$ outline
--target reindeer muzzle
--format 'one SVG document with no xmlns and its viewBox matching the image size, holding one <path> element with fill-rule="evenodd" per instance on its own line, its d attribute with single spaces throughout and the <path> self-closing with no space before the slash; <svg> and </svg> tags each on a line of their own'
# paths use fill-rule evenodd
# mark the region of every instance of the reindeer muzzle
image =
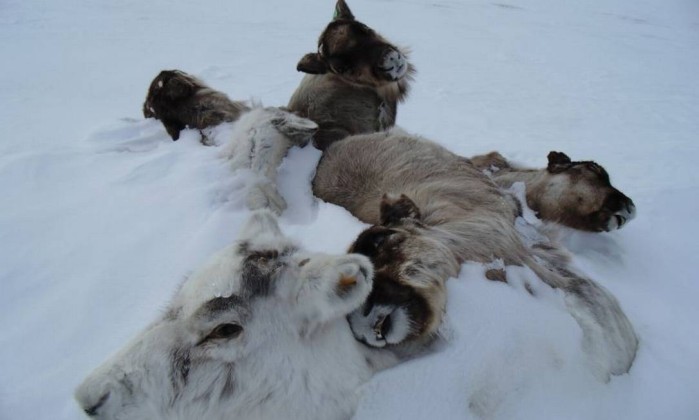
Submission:
<svg viewBox="0 0 699 420">
<path fill-rule="evenodd" d="M 377 66 L 379 71 L 383 76 L 385 78 L 390 81 L 397 81 L 403 78 L 406 74 L 408 70 L 408 61 L 406 56 L 399 51 L 394 49 L 389 49 L 384 55 Z"/>
</svg>

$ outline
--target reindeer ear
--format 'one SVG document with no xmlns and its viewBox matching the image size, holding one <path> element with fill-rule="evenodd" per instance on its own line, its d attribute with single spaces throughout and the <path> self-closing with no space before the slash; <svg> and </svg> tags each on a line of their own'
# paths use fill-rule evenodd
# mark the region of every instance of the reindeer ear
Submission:
<svg viewBox="0 0 699 420">
<path fill-rule="evenodd" d="M 302 146 L 308 143 L 308 142 L 318 129 L 318 125 L 309 119 L 300 117 L 292 113 L 280 110 L 280 114 L 271 120 L 271 122 L 277 130 L 286 136 L 295 144 Z"/>
<path fill-rule="evenodd" d="M 381 225 L 387 226 L 400 223 L 404 219 L 411 219 L 418 220 L 422 217 L 417 206 L 410 198 L 403 194 L 398 198 L 384 194 L 380 206 L 380 217 Z"/>
<path fill-rule="evenodd" d="M 297 65 L 297 71 L 298 71 L 310 74 L 323 74 L 327 73 L 329 69 L 327 65 L 321 58 L 318 53 L 309 53 L 302 58 Z"/>
<path fill-rule="evenodd" d="M 348 6 L 344 0 L 338 0 L 336 4 L 334 13 L 333 17 L 333 21 L 338 20 L 353 20 L 355 19 L 351 11 Z"/>
<path fill-rule="evenodd" d="M 572 162 L 570 158 L 565 154 L 561 152 L 551 151 L 548 155 L 548 163 L 547 170 L 552 173 L 556 173 L 560 172 L 568 167 Z"/>
</svg>

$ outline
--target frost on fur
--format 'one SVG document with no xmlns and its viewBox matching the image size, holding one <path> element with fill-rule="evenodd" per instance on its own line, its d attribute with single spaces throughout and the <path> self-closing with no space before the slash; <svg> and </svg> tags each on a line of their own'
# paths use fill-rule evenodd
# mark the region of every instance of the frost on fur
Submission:
<svg viewBox="0 0 699 420">
<path fill-rule="evenodd" d="M 256 108 L 245 114 L 236 122 L 230 138 L 222 148 L 221 156 L 230 161 L 233 170 L 241 172 L 247 181 L 245 203 L 250 210 L 269 209 L 279 215 L 286 207 L 286 202 L 278 192 L 276 184 L 277 169 L 291 146 L 304 146 L 308 143 L 318 127 L 314 122 L 278 108 L 269 107 L 267 108 Z"/>
<path fill-rule="evenodd" d="M 222 156 L 231 161 L 232 167 L 246 182 L 245 204 L 249 210 L 269 209 L 279 215 L 286 209 L 286 203 L 276 188 L 276 171 L 289 148 L 295 145 L 301 147 L 306 145 L 318 128 L 316 123 L 279 108 L 257 106 L 252 108 L 243 102 L 230 100 L 226 95 L 209 87 L 197 78 L 179 70 L 164 70 L 158 74 L 151 84 L 143 108 L 145 118 L 153 117 L 161 121 L 173 140 L 178 140 L 181 130 L 188 128 L 200 129 L 203 144 L 216 145 L 217 140 L 223 144 Z M 216 137 L 220 123 L 233 122 L 233 129 L 230 137 L 222 141 Z"/>
<path fill-rule="evenodd" d="M 367 257 L 354 254 L 336 256 L 305 252 L 282 234 L 272 213 L 262 210 L 253 214 L 236 242 L 215 255 L 188 279 L 174 297 L 163 316 L 148 327 L 114 356 L 90 374 L 76 390 L 76 399 L 89 416 L 101 419 L 256 419 L 294 418 L 305 419 L 346 419 L 351 416 L 360 395 L 360 388 L 375 371 L 395 362 L 390 353 L 365 347 L 355 340 L 344 317 L 361 305 L 371 289 L 373 270 Z"/>
<path fill-rule="evenodd" d="M 542 223 L 529 224 L 522 216 L 522 206 L 514 196 L 498 185 L 470 160 L 456 155 L 435 143 L 397 131 L 354 136 L 334 144 L 325 151 L 313 181 L 314 193 L 323 200 L 340 205 L 371 226 L 359 235 L 349 251 L 369 256 L 375 267 L 374 287 L 365 304 L 350 316 L 351 325 L 357 339 L 378 348 L 393 348 L 408 354 L 419 352 L 438 332 L 445 309 L 446 296 L 445 281 L 458 274 L 462 263 L 470 261 L 490 265 L 485 277 L 507 283 L 508 266 L 527 267 L 547 285 L 564 292 L 566 307 L 583 331 L 583 347 L 595 374 L 602 381 L 608 380 L 609 375 L 627 373 L 634 360 L 638 344 L 634 329 L 616 299 L 602 286 L 572 271 L 567 253 L 549 239 Z M 553 176 L 570 168 L 565 166 L 546 169 Z M 602 169 L 585 164 L 585 169 L 602 174 Z M 597 194 L 585 189 L 577 189 L 573 194 Z M 524 195 L 522 183 L 511 191 Z"/>
</svg>

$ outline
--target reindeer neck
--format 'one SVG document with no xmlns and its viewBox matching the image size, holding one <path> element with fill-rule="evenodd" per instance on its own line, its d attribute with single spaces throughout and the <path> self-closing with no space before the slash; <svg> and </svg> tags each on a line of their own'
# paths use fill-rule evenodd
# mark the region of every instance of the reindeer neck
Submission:
<svg viewBox="0 0 699 420">
<path fill-rule="evenodd" d="M 407 83 L 402 80 L 401 81 L 392 83 L 376 88 L 375 90 L 378 96 L 382 99 L 384 103 L 394 108 L 394 110 L 397 105 L 397 103 L 402 102 L 407 96 L 407 87 L 404 85 Z"/>
<path fill-rule="evenodd" d="M 525 169 L 509 168 L 492 174 L 492 179 L 502 188 L 510 188 L 514 183 L 523 182 L 525 186 L 527 204 L 533 211 L 539 211 L 539 199 L 543 190 L 545 189 L 549 179 L 549 173 L 544 169 Z"/>
<path fill-rule="evenodd" d="M 508 188 L 517 182 L 523 182 L 525 185 L 528 191 L 533 188 L 537 188 L 541 183 L 545 182 L 546 172 L 545 170 L 510 168 L 505 168 L 492 174 L 491 177 L 501 188 Z"/>
</svg>

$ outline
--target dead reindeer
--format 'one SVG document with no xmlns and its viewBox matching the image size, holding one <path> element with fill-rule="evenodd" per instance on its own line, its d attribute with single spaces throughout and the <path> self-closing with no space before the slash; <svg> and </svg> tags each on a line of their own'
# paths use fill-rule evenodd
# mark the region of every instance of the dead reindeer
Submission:
<svg viewBox="0 0 699 420">
<path fill-rule="evenodd" d="M 298 63 L 296 70 L 307 73 L 292 96 L 288 105 L 289 109 L 301 116 L 309 118 L 317 123 L 320 128 L 314 139 L 314 145 L 322 151 L 336 141 L 351 135 L 385 130 L 395 126 L 398 103 L 406 98 L 415 70 L 408 60 L 408 53 L 390 43 L 372 29 L 356 20 L 344 0 L 337 0 L 334 18 L 327 26 L 319 38 L 317 52 L 306 54 Z"/>
<path fill-rule="evenodd" d="M 544 169 L 525 169 L 513 165 L 497 152 L 493 152 L 471 158 L 472 163 L 478 168 L 486 171 L 500 187 L 509 188 L 516 182 L 524 182 L 526 189 L 526 203 L 541 219 L 558 223 L 576 229 L 593 232 L 610 231 L 621 228 L 635 217 L 636 211 L 633 201 L 611 184 L 609 175 L 603 167 L 592 161 L 573 161 L 564 153 L 551 151 L 548 156 L 548 166 Z"/>
<path fill-rule="evenodd" d="M 222 123 L 236 121 L 242 113 L 251 110 L 244 102 L 230 100 L 227 95 L 209 87 L 200 80 L 180 70 L 163 70 L 156 77 L 150 85 L 146 99 L 143 105 L 143 113 L 145 118 L 156 118 L 162 122 L 166 130 L 173 140 L 178 140 L 182 129 L 191 128 L 202 130 Z M 206 135 L 202 132 L 203 143 L 207 143 Z"/>
<path fill-rule="evenodd" d="M 287 204 L 278 191 L 276 181 L 277 169 L 291 146 L 305 146 L 318 128 L 314 122 L 277 107 L 248 107 L 245 103 L 232 101 L 223 93 L 213 90 L 194 77 L 178 70 L 167 70 L 161 72 L 152 82 L 143 109 L 144 117 L 154 117 L 161 120 L 173 140 L 178 140 L 181 130 L 187 127 L 203 130 L 225 122 L 234 122 L 229 138 L 218 138 L 221 148 L 221 157 L 231 162 L 231 167 L 245 182 L 245 205 L 250 210 L 268 209 L 280 216 Z M 206 136 L 202 130 L 202 143 L 213 144 Z"/>
<path fill-rule="evenodd" d="M 461 264 L 467 261 L 502 266 L 486 271 L 487 278 L 505 280 L 508 266 L 527 267 L 549 286 L 564 291 L 566 308 L 583 330 L 583 346 L 596 376 L 602 380 L 628 371 L 635 357 L 638 342 L 633 328 L 617 301 L 608 291 L 591 280 L 574 273 L 570 267 L 566 253 L 543 235 L 533 243 L 522 235 L 515 224 L 521 209 L 520 203 L 468 160 L 452 153 L 437 144 L 412 136 L 394 131 L 354 136 L 335 143 L 324 151 L 313 182 L 313 193 L 321 199 L 344 207 L 361 220 L 374 226 L 362 233 L 350 248 L 351 252 L 367 255 L 375 266 L 374 288 L 365 305 L 350 315 L 349 320 L 356 337 L 372 346 L 393 348 L 400 353 L 415 354 L 433 338 L 441 321 L 446 299 L 445 280 L 458 274 Z"/>
<path fill-rule="evenodd" d="M 283 234 L 274 215 L 265 211 L 253 213 L 238 240 L 218 253 L 186 279 L 163 314 L 86 378 L 76 391 L 75 397 L 86 414 L 92 418 L 105 420 L 142 419 L 154 420 L 295 419 L 342 420 L 351 418 L 362 394 L 362 388 L 374 373 L 396 364 L 396 358 L 389 350 L 366 347 L 355 340 L 345 318 L 347 314 L 361 305 L 371 289 L 373 269 L 369 260 L 361 255 L 330 255 L 305 251 Z"/>
</svg>

